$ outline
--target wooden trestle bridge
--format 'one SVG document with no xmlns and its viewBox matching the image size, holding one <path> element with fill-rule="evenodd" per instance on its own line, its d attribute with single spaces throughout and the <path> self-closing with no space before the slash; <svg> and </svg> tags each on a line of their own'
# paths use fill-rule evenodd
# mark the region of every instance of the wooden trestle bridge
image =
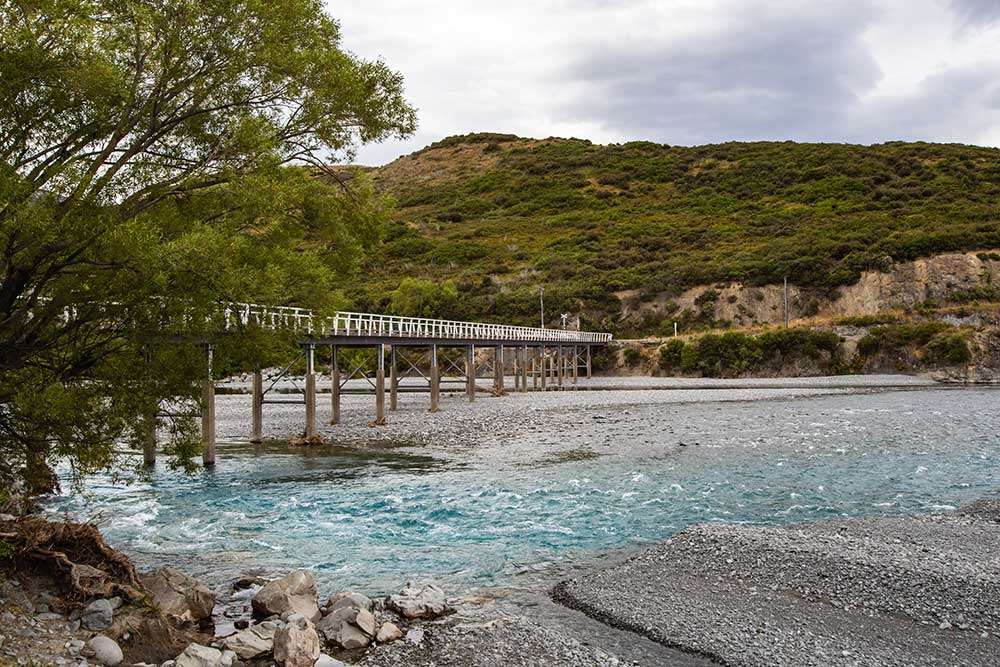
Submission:
<svg viewBox="0 0 1000 667">
<path fill-rule="evenodd" d="M 226 329 L 253 326 L 298 333 L 305 363 L 304 412 L 304 434 L 307 439 L 318 437 L 316 349 L 328 345 L 331 411 L 330 425 L 341 423 L 341 396 L 350 380 L 362 379 L 375 397 L 373 426 L 386 423 L 386 393 L 390 412 L 397 409 L 401 378 L 415 378 L 419 383 L 415 389 L 430 393 L 429 412 L 439 411 L 442 377 L 451 371 L 463 382 L 469 402 L 476 400 L 477 371 L 484 364 L 492 370 L 491 395 L 505 395 L 505 376 L 513 375 L 513 390 L 521 392 L 555 389 L 576 384 L 581 372 L 589 379 L 592 374 L 592 349 L 610 343 L 611 334 L 350 312 L 340 312 L 328 317 L 318 317 L 307 309 L 236 304 L 224 308 L 223 325 Z M 212 345 L 206 345 L 209 369 L 202 406 L 203 461 L 207 466 L 215 463 L 215 384 L 211 376 Z M 251 443 L 262 442 L 263 404 L 288 400 L 266 400 L 267 393 L 287 374 L 294 361 L 264 388 L 264 376 L 259 370 L 253 374 Z M 364 364 L 342 364 L 341 349 L 375 349 L 374 373 L 364 370 Z M 154 436 L 146 445 L 144 457 L 147 464 L 155 463 L 156 445 Z M 455 349 L 463 351 L 457 364 Z"/>
</svg>

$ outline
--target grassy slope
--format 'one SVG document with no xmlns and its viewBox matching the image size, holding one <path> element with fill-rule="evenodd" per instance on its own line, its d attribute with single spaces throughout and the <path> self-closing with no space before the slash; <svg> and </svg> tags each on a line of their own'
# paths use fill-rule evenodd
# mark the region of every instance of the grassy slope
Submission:
<svg viewBox="0 0 1000 667">
<path fill-rule="evenodd" d="M 634 288 L 646 294 L 675 293 L 693 285 L 734 281 L 755 284 L 776 283 L 787 275 L 792 283 L 826 291 L 855 281 L 863 270 L 938 252 L 1000 246 L 1000 150 L 958 145 L 889 143 L 870 147 L 838 144 L 734 143 L 687 148 L 645 143 L 603 146 L 580 140 L 527 140 L 505 135 L 451 137 L 373 172 L 378 183 L 397 198 L 399 208 L 385 242 L 361 280 L 347 286 L 359 307 L 386 310 L 388 293 L 406 276 L 458 282 L 460 302 L 441 316 L 497 319 L 533 323 L 537 316 L 537 286 L 544 283 L 549 313 L 583 311 L 585 325 L 614 327 L 619 303 L 613 292 Z"/>
</svg>

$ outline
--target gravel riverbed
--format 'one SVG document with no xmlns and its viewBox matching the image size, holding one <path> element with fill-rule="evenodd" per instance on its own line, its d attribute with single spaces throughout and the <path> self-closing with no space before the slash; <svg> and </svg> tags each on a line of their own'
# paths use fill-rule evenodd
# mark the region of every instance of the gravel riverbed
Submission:
<svg viewBox="0 0 1000 667">
<path fill-rule="evenodd" d="M 736 666 L 876 665 L 881 666 L 995 666 L 1000 652 L 1000 619 L 996 604 L 1000 597 L 1000 526 L 994 520 L 995 505 L 966 512 L 916 517 L 839 520 L 779 528 L 708 524 L 692 527 L 619 565 L 559 583 L 554 594 L 556 599 L 616 627 L 631 630 L 658 642 Z"/>
</svg>

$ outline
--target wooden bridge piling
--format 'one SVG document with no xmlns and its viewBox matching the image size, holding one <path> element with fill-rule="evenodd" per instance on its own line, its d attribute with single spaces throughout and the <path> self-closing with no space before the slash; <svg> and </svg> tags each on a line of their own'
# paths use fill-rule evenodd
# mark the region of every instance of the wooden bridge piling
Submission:
<svg viewBox="0 0 1000 667">
<path fill-rule="evenodd" d="M 470 403 L 475 401 L 476 380 L 475 347 L 469 344 L 466 348 L 466 387 L 468 399 Z"/>
<path fill-rule="evenodd" d="M 431 397 L 430 412 L 439 412 L 440 385 L 440 374 L 438 362 L 438 346 L 432 343 L 430 358 L 430 393 Z"/>
<path fill-rule="evenodd" d="M 385 421 L 385 345 L 379 342 L 376 346 L 377 365 L 375 394 L 376 392 L 376 424 L 383 424 Z"/>
<path fill-rule="evenodd" d="M 305 438 L 314 438 L 318 435 L 316 419 L 316 386 L 315 363 L 315 345 L 307 343 L 305 352 L 306 366 L 305 389 Z"/>
<path fill-rule="evenodd" d="M 389 370 L 390 374 L 390 403 L 389 407 L 390 411 L 396 411 L 398 407 L 398 387 L 399 381 L 397 369 L 397 356 L 396 345 L 390 347 L 390 366 Z"/>
<path fill-rule="evenodd" d="M 202 412 L 202 431 L 203 465 L 208 466 L 214 466 L 216 459 L 216 432 L 215 409 L 215 387 L 212 373 L 214 349 L 212 345 L 206 345 L 207 374 L 204 385 Z"/>
<path fill-rule="evenodd" d="M 587 344 L 586 349 L 586 376 L 588 380 L 592 379 L 592 365 L 591 346 Z"/>
<path fill-rule="evenodd" d="M 156 411 L 154 411 L 145 415 L 143 422 L 143 449 L 144 465 L 147 467 L 155 466 L 157 456 L 156 447 L 157 443 L 156 436 L 156 426 L 157 422 Z"/>
<path fill-rule="evenodd" d="M 331 349 L 331 413 L 330 424 L 335 425 L 339 424 L 341 403 L 340 399 L 341 389 L 340 372 L 338 358 L 338 347 L 332 344 Z"/>
<path fill-rule="evenodd" d="M 252 429 L 250 442 L 254 444 L 258 444 L 262 442 L 262 424 L 263 392 L 263 379 L 261 370 L 256 370 L 253 375 L 252 386 Z"/>
<path fill-rule="evenodd" d="M 579 363 L 579 351 L 577 346 L 572 346 L 572 353 L 573 364 L 572 373 L 572 384 L 576 385 L 578 381 Z"/>
</svg>

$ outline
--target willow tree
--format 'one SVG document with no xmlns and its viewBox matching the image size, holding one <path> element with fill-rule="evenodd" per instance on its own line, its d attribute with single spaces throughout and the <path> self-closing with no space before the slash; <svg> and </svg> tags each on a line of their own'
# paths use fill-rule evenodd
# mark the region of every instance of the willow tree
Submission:
<svg viewBox="0 0 1000 667">
<path fill-rule="evenodd" d="M 347 178 L 329 165 L 349 160 L 359 145 L 413 132 L 416 114 L 403 98 L 401 77 L 380 61 L 367 61 L 341 48 L 339 27 L 317 0 L 0 0 L 0 478 L 24 480 L 30 488 L 44 488 L 56 456 L 88 471 L 114 464 L 114 449 L 161 397 L 189 394 L 201 358 L 175 342 L 196 331 L 178 330 L 177 322 L 203 322 L 224 301 L 243 301 L 328 306 L 337 275 L 353 268 L 360 253 L 377 238 L 386 207 L 361 177 Z"/>
</svg>

